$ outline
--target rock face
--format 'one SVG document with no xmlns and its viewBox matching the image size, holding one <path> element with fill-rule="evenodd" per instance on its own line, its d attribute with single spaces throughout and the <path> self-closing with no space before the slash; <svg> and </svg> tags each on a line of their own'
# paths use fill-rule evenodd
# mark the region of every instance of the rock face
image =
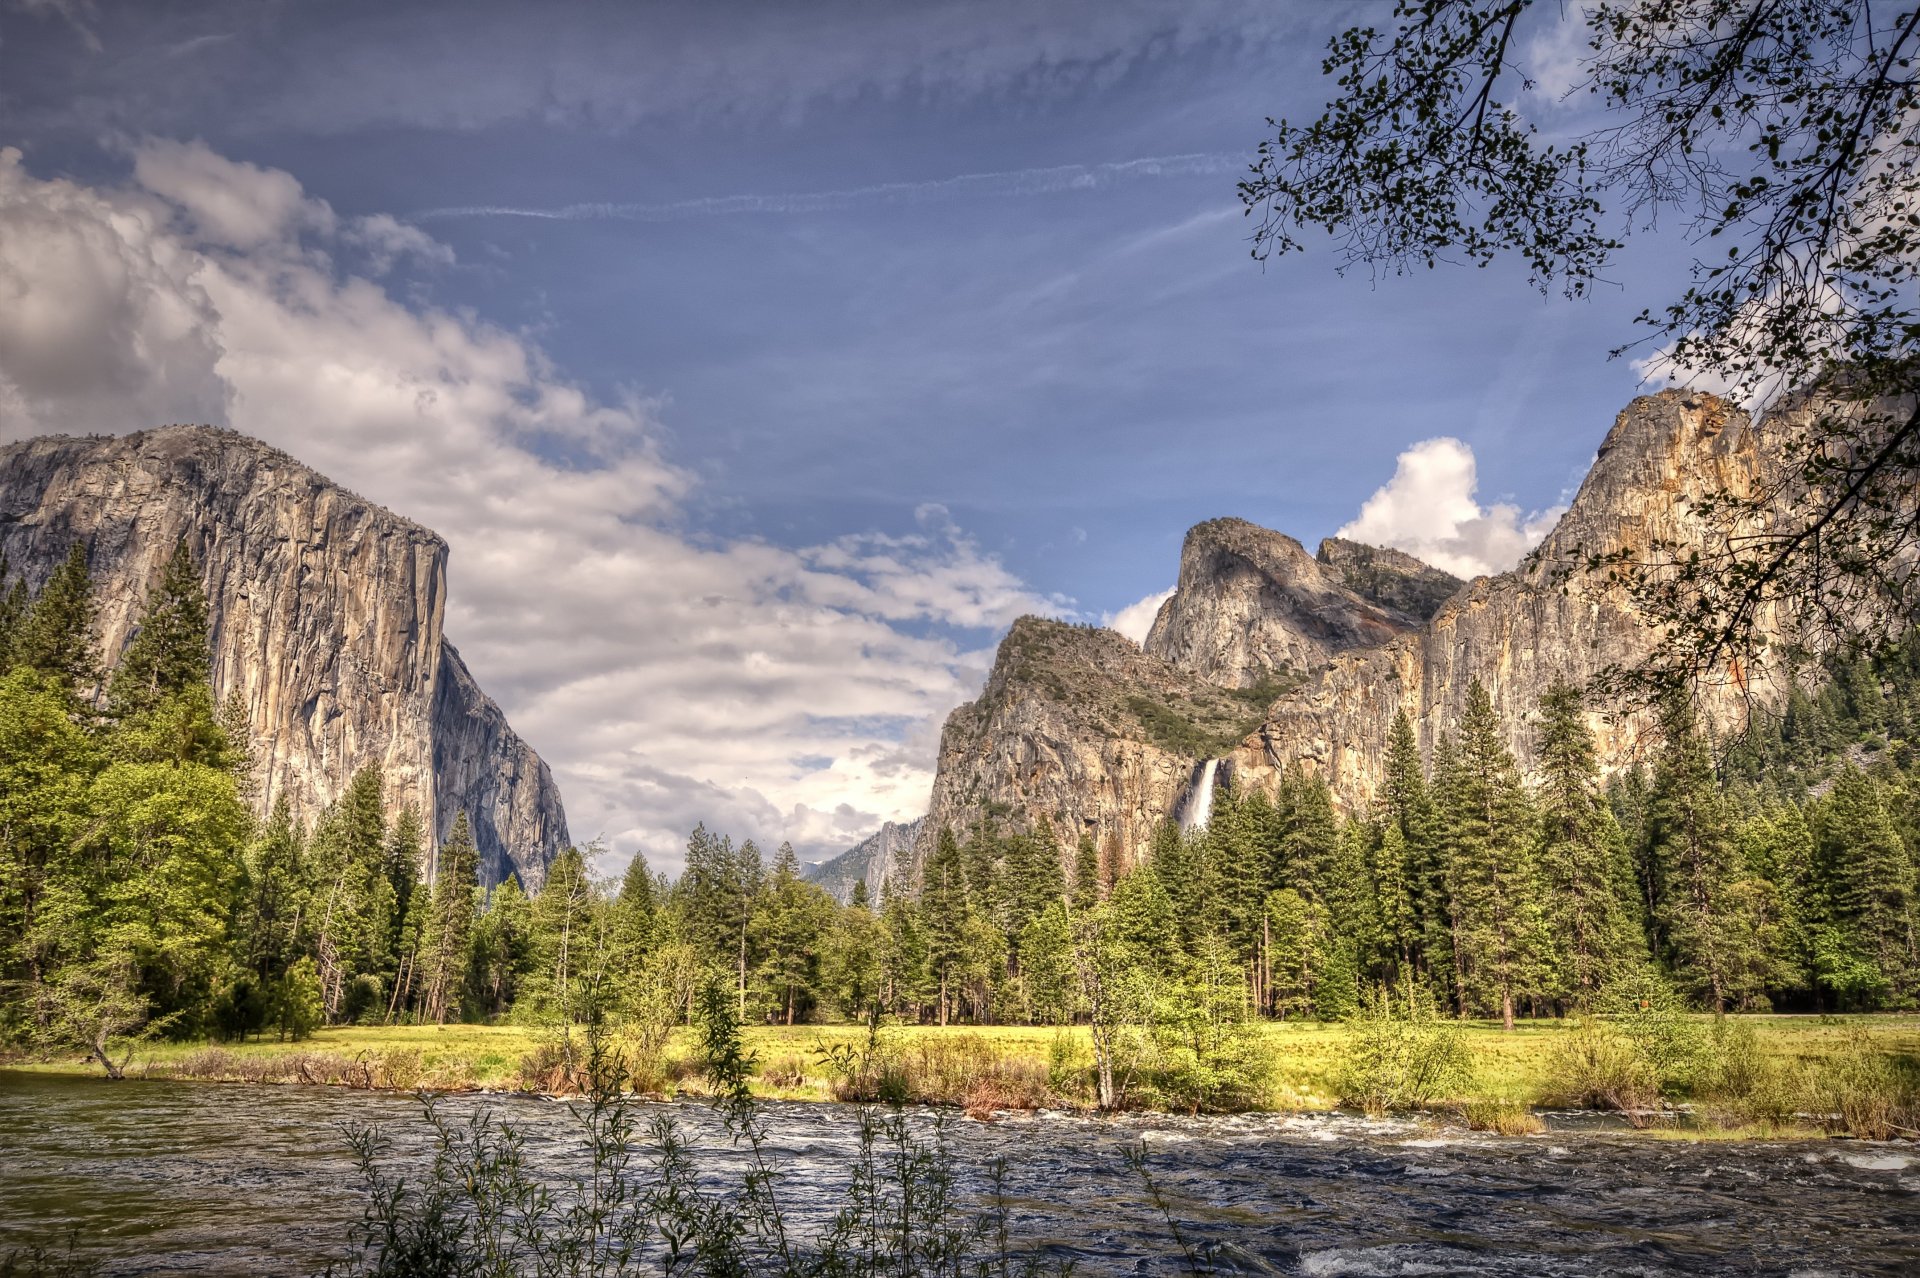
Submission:
<svg viewBox="0 0 1920 1278">
<path fill-rule="evenodd" d="M 1049 816 L 1066 855 L 1082 834 L 1091 835 L 1107 865 L 1123 871 L 1142 857 L 1159 822 L 1183 802 L 1195 778 L 1195 760 L 1223 755 L 1260 724 L 1263 697 L 1219 685 L 1143 651 L 1115 632 L 1023 616 L 1004 639 L 981 697 L 951 713 L 943 730 L 932 803 L 914 855 L 916 868 L 943 826 L 962 831 L 982 816 L 1026 826 Z"/>
<path fill-rule="evenodd" d="M 1401 551 L 1335 538 L 1322 540 L 1315 559 L 1348 590 L 1392 612 L 1416 622 L 1428 621 L 1445 601 L 1462 587 L 1462 580 Z"/>
<path fill-rule="evenodd" d="M 1767 478 L 1768 449 L 1747 416 L 1713 396 L 1669 391 L 1637 400 L 1621 413 L 1566 515 L 1527 562 L 1512 572 L 1476 580 L 1444 603 L 1424 628 L 1372 651 L 1341 654 L 1302 688 L 1273 704 L 1263 728 L 1234 754 L 1242 776 L 1271 781 L 1280 768 L 1296 764 L 1323 775 L 1349 805 L 1369 799 L 1379 784 L 1388 732 L 1396 710 L 1406 709 L 1426 750 L 1459 719 L 1473 678 L 1485 684 L 1523 766 L 1534 757 L 1533 723 L 1539 698 L 1556 680 L 1583 686 L 1604 668 L 1635 664 L 1651 652 L 1651 633 L 1635 619 L 1622 592 L 1599 586 L 1579 570 L 1586 556 L 1625 547 L 1645 547 L 1658 537 L 1698 544 L 1703 531 L 1689 514 L 1689 503 L 1720 487 L 1750 493 Z M 1646 714 L 1592 715 L 1602 768 L 1614 770 L 1646 756 L 1652 726 Z M 1706 717 L 1724 729 L 1744 721 L 1744 698 L 1731 679 L 1702 691 Z M 1740 677 L 1762 702 L 1782 692 L 1766 670 L 1745 670 Z"/>
<path fill-rule="evenodd" d="M 78 540 L 87 545 L 98 605 L 97 639 L 110 663 L 125 649 L 149 590 L 182 536 L 203 568 L 209 605 L 215 695 L 238 693 L 248 714 L 260 767 L 258 797 L 263 811 L 284 794 L 299 817 L 312 821 L 363 764 L 381 765 L 391 806 L 415 805 L 438 842 L 466 810 L 491 881 L 513 871 L 531 889 L 568 838 L 560 798 L 546 765 L 519 739 L 443 637 L 447 547 L 437 535 L 336 486 L 284 453 L 232 431 L 178 426 L 118 437 L 43 437 L 0 448 L 0 552 L 37 589 Z"/>
<path fill-rule="evenodd" d="M 913 851 L 927 822 L 924 816 L 908 823 L 887 822 L 877 832 L 848 850 L 824 862 L 807 867 L 802 877 L 819 885 L 844 904 L 851 900 L 856 883 L 865 883 L 869 901 L 877 905 L 883 883 L 898 871 L 904 875 L 904 867 L 912 863 Z"/>
<path fill-rule="evenodd" d="M 1225 687 L 1249 688 L 1300 677 L 1337 652 L 1377 646 L 1416 626 L 1421 618 L 1384 606 L 1351 590 L 1292 538 L 1238 519 L 1218 519 L 1195 526 L 1185 537 L 1176 592 L 1160 608 L 1144 646 L 1147 653 Z"/>
<path fill-rule="evenodd" d="M 1122 866 L 1143 856 L 1157 824 L 1180 812 L 1202 761 L 1218 757 L 1237 785 L 1276 788 L 1283 771 L 1296 766 L 1325 777 L 1345 806 L 1362 805 L 1378 789 L 1392 718 L 1404 709 L 1427 750 L 1459 720 L 1473 679 L 1485 684 L 1523 766 L 1534 757 L 1533 723 L 1539 698 L 1556 680 L 1582 685 L 1605 668 L 1635 664 L 1650 652 L 1651 638 L 1620 594 L 1579 571 L 1587 556 L 1664 539 L 1700 545 L 1705 532 L 1689 512 L 1691 502 L 1716 489 L 1763 492 L 1779 450 L 1767 438 L 1792 420 L 1791 409 L 1762 427 L 1711 395 L 1669 391 L 1637 400 L 1621 413 L 1571 507 L 1533 557 L 1515 571 L 1463 583 L 1400 552 L 1329 538 L 1312 558 L 1292 539 L 1236 519 L 1197 525 L 1185 540 L 1178 586 L 1157 617 L 1142 654 L 1117 635 L 1024 619 L 1009 633 L 981 699 L 955 710 L 946 724 L 923 848 L 943 824 L 961 828 L 983 813 L 1024 828 L 1048 815 L 1067 842 L 1085 830 Z M 1706 717 L 1722 729 L 1742 722 L 1749 695 L 1764 702 L 1785 692 L 1770 670 L 1747 669 L 1702 692 Z M 1646 715 L 1590 716 L 1603 767 L 1614 770 L 1644 756 L 1651 735 Z M 1779 631 L 1783 618 L 1763 615 L 1761 628 Z M 1234 734 L 1236 698 L 1248 731 Z M 1043 662 L 1030 655 L 1044 642 L 1051 654 Z"/>
</svg>

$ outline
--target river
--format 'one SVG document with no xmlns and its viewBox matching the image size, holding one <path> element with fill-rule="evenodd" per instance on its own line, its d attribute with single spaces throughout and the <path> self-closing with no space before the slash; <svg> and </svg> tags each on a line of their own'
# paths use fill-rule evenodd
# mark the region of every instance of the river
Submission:
<svg viewBox="0 0 1920 1278">
<path fill-rule="evenodd" d="M 1141 1141 L 1189 1239 L 1213 1245 L 1223 1272 L 1323 1275 L 1920 1274 L 1920 1149 L 1853 1142 L 1671 1142 L 1608 1130 L 1584 1116 L 1553 1116 L 1544 1136 L 1488 1138 L 1412 1122 L 1327 1116 L 1188 1119 L 1135 1116 L 1111 1122 L 1043 1115 L 952 1129 L 963 1163 L 976 1169 L 1005 1154 L 1014 1231 L 1022 1242 L 1089 1274 L 1181 1272 L 1183 1262 L 1121 1151 Z M 107 1273 L 304 1274 L 336 1258 L 361 1205 L 340 1130 L 347 1121 L 388 1123 L 405 1149 L 419 1147 L 418 1103 L 408 1096 L 301 1087 L 97 1080 L 0 1071 L 0 1250 L 78 1230 L 85 1251 L 106 1261 Z M 856 1134 L 851 1111 L 826 1104 L 770 1106 L 775 1157 L 787 1171 L 781 1192 L 803 1209 L 823 1210 L 836 1200 Z M 449 1097 L 452 1115 L 486 1104 L 527 1133 L 534 1158 L 558 1169 L 574 1147 L 567 1107 L 538 1097 Z M 701 1146 L 716 1149 L 717 1123 L 701 1105 L 681 1104 L 672 1111 Z"/>
</svg>

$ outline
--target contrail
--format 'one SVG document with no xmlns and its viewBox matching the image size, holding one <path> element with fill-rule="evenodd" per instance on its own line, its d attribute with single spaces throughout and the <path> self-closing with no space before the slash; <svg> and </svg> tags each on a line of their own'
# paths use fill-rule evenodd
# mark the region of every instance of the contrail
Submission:
<svg viewBox="0 0 1920 1278">
<path fill-rule="evenodd" d="M 545 208 L 498 205 L 468 205 L 428 209 L 413 214 L 415 220 L 485 217 L 514 217 L 564 221 L 619 220 L 658 223 L 718 216 L 811 214 L 872 205 L 913 204 L 953 198 L 1025 196 L 1096 190 L 1136 179 L 1231 173 L 1245 168 L 1245 156 L 1220 153 L 1192 153 L 1095 164 L 1081 164 L 963 175 L 923 181 L 887 183 L 833 191 L 778 194 L 739 194 L 655 204 L 592 202 Z"/>
</svg>

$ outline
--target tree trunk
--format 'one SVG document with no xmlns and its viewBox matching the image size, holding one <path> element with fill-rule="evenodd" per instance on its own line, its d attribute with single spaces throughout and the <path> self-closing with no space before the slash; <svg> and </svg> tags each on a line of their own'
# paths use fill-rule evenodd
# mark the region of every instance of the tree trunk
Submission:
<svg viewBox="0 0 1920 1278">
<path fill-rule="evenodd" d="M 124 1063 L 117 1064 L 111 1058 L 106 1049 L 107 1041 L 107 1034 L 103 1026 L 96 1031 L 91 1047 L 93 1055 L 103 1067 L 110 1080 L 121 1080 L 124 1076 Z"/>
<path fill-rule="evenodd" d="M 1515 1023 L 1514 999 L 1510 988 L 1503 990 L 1502 1003 L 1502 1016 L 1503 1030 L 1510 1032 L 1514 1030 Z"/>
</svg>

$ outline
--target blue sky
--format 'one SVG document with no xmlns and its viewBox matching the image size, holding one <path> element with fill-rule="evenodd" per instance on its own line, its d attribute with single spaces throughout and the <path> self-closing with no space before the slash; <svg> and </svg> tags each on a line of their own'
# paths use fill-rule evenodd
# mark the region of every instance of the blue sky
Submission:
<svg viewBox="0 0 1920 1278">
<path fill-rule="evenodd" d="M 449 536 L 457 604 L 448 632 L 560 775 L 577 832 L 667 864 L 691 815 L 817 856 L 921 804 L 939 715 L 976 686 L 997 628 L 1026 606 L 1098 619 L 1170 586 L 1183 530 L 1204 517 L 1237 514 L 1313 542 L 1351 522 L 1416 442 L 1450 436 L 1470 449 L 1479 488 L 1444 495 L 1524 538 L 1528 515 L 1561 504 L 1639 378 L 1605 353 L 1684 268 L 1683 246 L 1644 236 L 1592 301 L 1543 298 L 1505 266 L 1382 280 L 1337 276 L 1326 252 L 1255 265 L 1233 187 L 1272 115 L 1309 113 L 1325 96 L 1317 65 L 1326 38 L 1375 3 L 572 4 L 32 3 L 0 10 L 0 146 L 19 149 L 14 210 L 165 208 L 155 270 L 189 291 L 219 267 L 202 343 L 119 399 L 58 397 L 30 342 L 1 332 L 0 427 L 11 437 L 46 429 L 131 429 L 197 414 L 264 436 Z M 634 565 L 566 599 L 585 614 L 548 634 L 499 620 L 543 612 L 537 541 L 576 555 L 535 510 L 489 519 L 356 461 L 351 404 L 276 399 L 240 325 L 298 270 L 346 316 L 360 295 L 486 348 L 504 389 L 449 426 L 420 427 L 421 458 L 451 458 L 469 428 L 506 451 L 494 472 L 629 474 L 634 495 L 584 542 Z M 804 705 L 809 675 L 743 699 L 796 702 L 755 727 L 787 736 L 772 754 L 742 758 L 690 725 L 743 713 L 725 671 L 792 655 L 754 639 L 675 682 L 657 654 L 688 650 L 687 632 L 623 607 L 703 554 L 744 563 L 740 629 L 860 618 L 872 634 L 845 637 L 863 689 Z M 671 730 L 656 709 L 581 717 L 620 698 L 676 706 Z M 276 210 L 268 233 L 235 223 L 232 200 Z M 1461 542 L 1488 569 L 1515 543 Z M 512 554 L 494 544 L 505 522 L 535 530 Z M 1370 528 L 1420 548 L 1384 506 Z M 1544 94 L 1533 105 L 1548 128 L 1567 123 Z M 308 347 L 344 330 L 309 317 Z M 622 658 L 619 635 L 656 634 Z M 446 380 L 423 364 L 393 377 Z"/>
</svg>

